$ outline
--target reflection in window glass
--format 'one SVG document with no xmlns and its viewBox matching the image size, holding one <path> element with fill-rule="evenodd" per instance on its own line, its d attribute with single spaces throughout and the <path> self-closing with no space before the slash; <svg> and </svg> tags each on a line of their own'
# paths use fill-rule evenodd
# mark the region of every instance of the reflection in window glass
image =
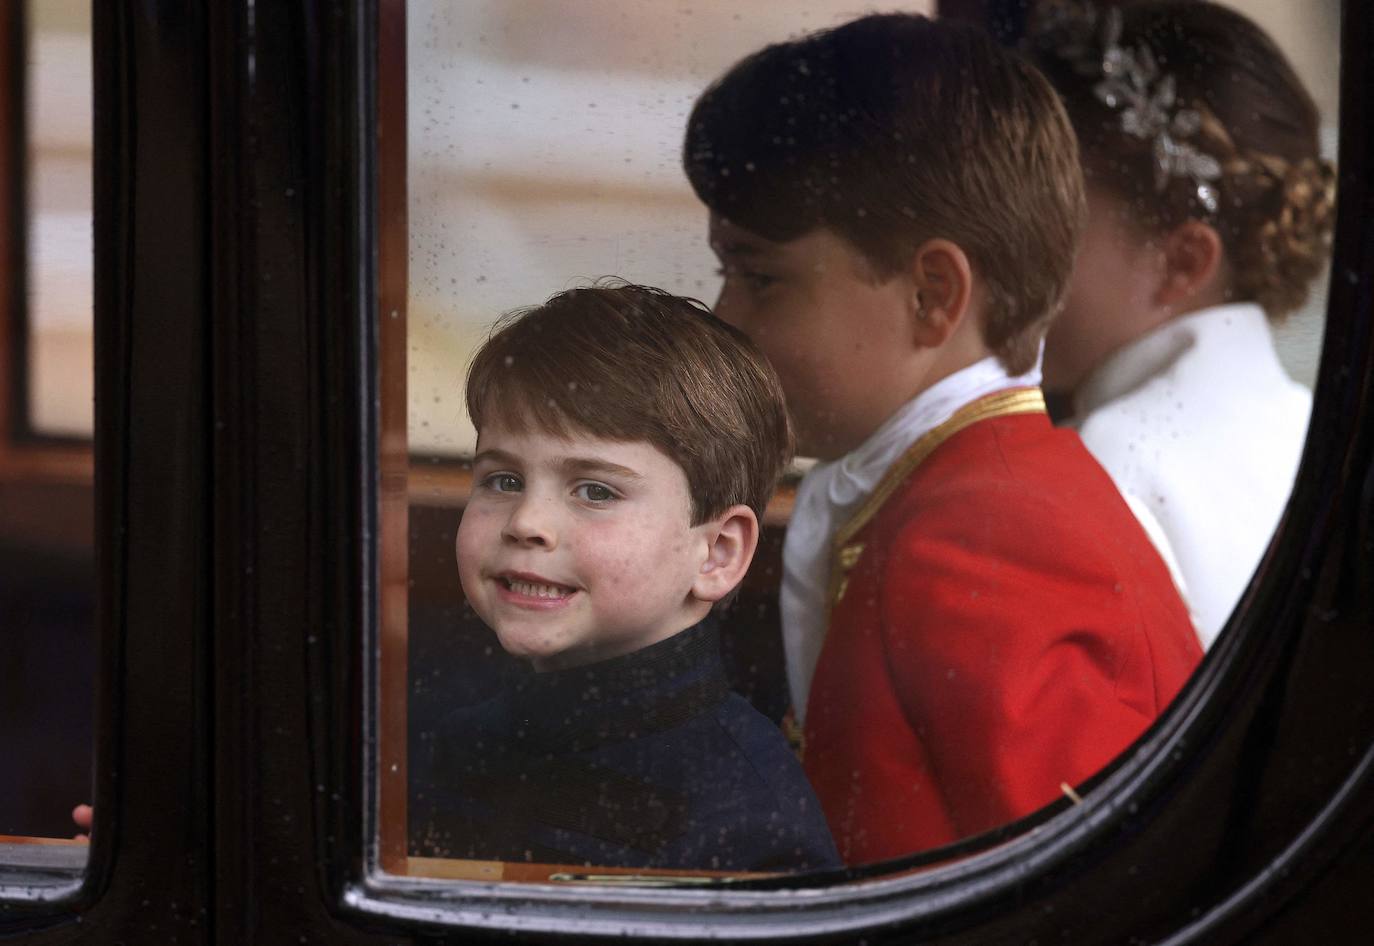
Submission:
<svg viewBox="0 0 1374 946">
<path fill-rule="evenodd" d="M 94 660 L 93 504 L 89 442 L 92 430 L 91 65 L 90 4 L 46 2 L 8 5 L 0 16 L 0 54 L 7 74 L 0 131 L 0 184 L 7 196 L 0 209 L 5 294 L 0 306 L 0 504 L 0 633 L 5 657 L 0 663 L 0 730 L 6 762 L 0 768 L 0 858 L 10 864 L 52 866 L 84 857 L 84 848 L 64 849 L 76 831 L 71 809 L 90 799 Z"/>
<path fill-rule="evenodd" d="M 442 811 L 454 804 L 444 762 L 473 748 L 455 740 L 502 741 L 511 736 L 488 713 L 525 714 L 526 730 L 564 732 L 562 718 L 539 720 L 538 709 L 559 698 L 523 672 L 461 595 L 453 551 L 469 488 L 511 471 L 468 466 L 475 436 L 462 402 L 462 374 L 495 316 L 609 273 L 713 302 L 720 286 L 705 238 L 705 213 L 681 174 L 681 140 L 687 114 L 704 86 L 742 56 L 771 42 L 846 20 L 854 11 L 840 4 L 774 5 L 755 11 L 720 2 L 690 7 L 585 3 L 572 23 L 552 2 L 409 4 L 406 9 L 405 90 L 408 112 L 406 172 L 409 268 L 403 300 L 383 307 L 406 326 L 404 384 L 382 385 L 393 406 L 404 397 L 410 466 L 407 517 L 383 522 L 384 575 L 401 576 L 384 607 L 383 680 L 401 667 L 402 688 L 383 691 L 383 772 L 409 782 L 403 806 L 382 804 L 383 848 L 402 834 L 401 856 L 383 861 L 389 869 L 452 877 L 538 879 L 580 868 L 654 863 L 582 854 L 557 845 L 468 843 L 500 823 L 455 833 Z M 766 718 L 779 722 L 790 703 L 778 634 L 776 606 L 783 510 L 775 504 L 754 567 L 724 623 L 725 676 Z M 1253 4 L 1252 14 L 1285 43 L 1321 109 L 1323 148 L 1334 148 L 1334 3 L 1296 25 L 1270 4 Z M 533 763 L 483 789 L 520 800 L 517 807 L 552 818 L 576 800 L 578 775 Z M 1321 298 L 1316 298 L 1280 331 L 1279 351 L 1288 372 L 1310 383 L 1320 338 Z M 993 825 L 981 822 L 944 838 L 949 841 Z M 603 835 L 625 825 L 587 825 Z M 506 703 L 514 680 L 517 706 Z"/>
</svg>

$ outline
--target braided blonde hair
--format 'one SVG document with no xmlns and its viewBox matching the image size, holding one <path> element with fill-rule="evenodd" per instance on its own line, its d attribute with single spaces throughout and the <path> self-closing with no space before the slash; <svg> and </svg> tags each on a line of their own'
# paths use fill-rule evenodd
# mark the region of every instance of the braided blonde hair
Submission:
<svg viewBox="0 0 1374 946">
<path fill-rule="evenodd" d="M 1226 181 L 1237 192 L 1232 213 L 1236 219 L 1229 221 L 1223 233 L 1234 275 L 1233 290 L 1238 297 L 1257 301 L 1276 321 L 1300 307 L 1307 297 L 1309 284 L 1320 274 L 1329 258 L 1335 213 L 1335 169 L 1329 161 L 1307 158 L 1292 164 L 1271 154 L 1237 158 L 1222 165 Z"/>
</svg>

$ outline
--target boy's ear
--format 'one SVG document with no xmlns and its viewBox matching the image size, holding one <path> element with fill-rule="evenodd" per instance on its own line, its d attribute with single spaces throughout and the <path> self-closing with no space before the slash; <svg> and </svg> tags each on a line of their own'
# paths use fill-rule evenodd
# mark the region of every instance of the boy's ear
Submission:
<svg viewBox="0 0 1374 946">
<path fill-rule="evenodd" d="M 713 520 L 702 525 L 707 543 L 706 556 L 692 586 L 692 595 L 699 600 L 713 603 L 726 597 L 742 580 L 752 560 L 759 537 L 759 523 L 751 507 L 742 504 L 731 507 Z"/>
<path fill-rule="evenodd" d="M 1155 295 L 1155 304 L 1162 306 L 1189 309 L 1212 294 L 1224 260 L 1224 247 L 1216 229 L 1202 221 L 1188 220 L 1165 235 L 1162 242 L 1164 273 Z"/>
<path fill-rule="evenodd" d="M 937 348 L 945 343 L 960 325 L 968 311 L 973 289 L 972 268 L 966 254 L 958 245 L 946 239 L 934 238 L 919 245 L 912 258 L 910 273 L 916 293 L 912 301 L 912 319 L 915 342 L 922 347 Z"/>
</svg>

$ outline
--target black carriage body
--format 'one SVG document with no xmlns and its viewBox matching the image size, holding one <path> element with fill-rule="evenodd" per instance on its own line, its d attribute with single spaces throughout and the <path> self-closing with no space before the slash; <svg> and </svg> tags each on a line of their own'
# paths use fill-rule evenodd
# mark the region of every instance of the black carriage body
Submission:
<svg viewBox="0 0 1374 946">
<path fill-rule="evenodd" d="M 377 5 L 371 2 L 95 3 L 97 370 L 97 547 L 100 629 L 96 803 L 102 817 L 85 880 L 67 887 L 12 886 L 0 910 L 0 937 L 23 943 L 392 943 L 612 936 L 895 942 L 1355 942 L 1374 934 L 1374 551 L 1374 137 L 1369 128 L 1374 10 L 1355 2 L 1344 8 L 1340 206 L 1326 340 L 1308 446 L 1289 513 L 1236 620 L 1164 723 L 1099 783 L 1100 803 L 1035 818 L 1043 830 L 939 870 L 884 877 L 890 867 L 858 870 L 800 898 L 779 883 L 735 891 L 575 891 L 424 884 L 375 874 L 373 772 L 365 751 L 375 699 L 377 556 Z"/>
</svg>

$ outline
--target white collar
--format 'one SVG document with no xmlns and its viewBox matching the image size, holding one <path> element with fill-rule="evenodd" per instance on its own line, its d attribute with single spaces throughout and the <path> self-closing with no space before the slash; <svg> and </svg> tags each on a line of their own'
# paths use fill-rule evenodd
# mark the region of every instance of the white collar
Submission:
<svg viewBox="0 0 1374 946">
<path fill-rule="evenodd" d="M 836 460 L 817 464 L 806 474 L 798 488 L 795 506 L 785 539 L 782 582 L 780 594 L 783 639 L 792 703 L 797 722 L 804 722 L 807 698 L 826 630 L 832 537 L 878 486 L 885 472 L 918 438 L 945 421 L 966 404 L 990 394 L 1015 387 L 1036 386 L 1041 381 L 1040 362 L 1024 375 L 1010 376 L 997 358 L 990 356 L 937 382 L 898 409 L 857 448 Z"/>
<path fill-rule="evenodd" d="M 1268 323 L 1264 310 L 1254 303 L 1242 302 L 1210 307 L 1187 313 L 1172 319 L 1115 350 L 1087 375 L 1073 395 L 1074 418 L 1080 420 L 1100 407 L 1129 393 L 1165 371 L 1184 354 L 1196 346 L 1203 333 L 1216 325 L 1234 325 L 1245 331 Z"/>
</svg>

